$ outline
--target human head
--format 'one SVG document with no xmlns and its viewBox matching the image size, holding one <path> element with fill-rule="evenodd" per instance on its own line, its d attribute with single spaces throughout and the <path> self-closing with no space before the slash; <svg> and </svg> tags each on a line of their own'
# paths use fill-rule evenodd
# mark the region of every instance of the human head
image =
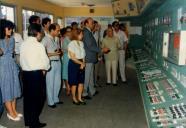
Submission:
<svg viewBox="0 0 186 128">
<path fill-rule="evenodd" d="M 12 36 L 14 27 L 15 27 L 14 23 L 9 20 L 3 19 L 1 19 L 0 22 L 0 39 L 5 39 L 5 37 L 11 38 L 9 37 Z"/>
<path fill-rule="evenodd" d="M 112 28 L 108 28 L 107 31 L 107 36 L 109 37 L 113 37 L 113 29 Z"/>
<path fill-rule="evenodd" d="M 34 23 L 32 25 L 31 23 L 29 27 L 28 28 L 28 36 L 35 37 L 36 37 L 39 42 L 41 41 L 44 35 L 44 33 L 42 29 L 42 26 L 40 24 Z"/>
<path fill-rule="evenodd" d="M 31 15 L 33 16 L 30 16 L 29 21 L 30 24 L 35 23 L 40 24 L 40 17 L 35 15 Z"/>
<path fill-rule="evenodd" d="M 71 40 L 82 40 L 83 36 L 83 32 L 82 29 L 78 28 L 77 29 L 73 29 L 72 31 Z"/>
<path fill-rule="evenodd" d="M 119 30 L 119 22 L 118 21 L 114 21 L 112 24 L 112 26 L 116 32 L 117 31 Z"/>
<path fill-rule="evenodd" d="M 67 28 L 62 28 L 61 27 L 60 32 L 61 37 L 65 37 L 66 29 Z"/>
<path fill-rule="evenodd" d="M 101 27 L 98 22 L 94 20 L 94 30 L 92 31 L 99 31 Z"/>
<path fill-rule="evenodd" d="M 78 28 L 78 23 L 76 22 L 72 22 L 71 25 L 72 29 L 74 29 Z"/>
<path fill-rule="evenodd" d="M 94 20 L 90 17 L 88 18 L 84 21 L 84 25 L 90 29 L 91 30 L 95 29 L 94 28 Z"/>
<path fill-rule="evenodd" d="M 85 20 L 81 21 L 80 26 L 81 29 L 85 28 L 84 27 L 84 21 Z"/>
<path fill-rule="evenodd" d="M 56 37 L 60 34 L 60 28 L 59 24 L 55 23 L 54 23 L 50 25 L 49 28 L 49 32 L 51 36 Z"/>
<path fill-rule="evenodd" d="M 112 25 L 110 24 L 108 24 L 107 28 L 112 28 Z"/>
<path fill-rule="evenodd" d="M 65 35 L 69 37 L 70 38 L 71 38 L 72 32 L 72 27 L 68 26 L 67 25 Z"/>
<path fill-rule="evenodd" d="M 122 24 L 119 24 L 119 29 L 123 31 L 126 31 L 126 25 L 124 23 L 120 23 Z"/>
<path fill-rule="evenodd" d="M 42 19 L 42 25 L 44 29 L 48 31 L 48 29 L 51 23 L 51 19 L 47 17 L 46 17 Z"/>
</svg>

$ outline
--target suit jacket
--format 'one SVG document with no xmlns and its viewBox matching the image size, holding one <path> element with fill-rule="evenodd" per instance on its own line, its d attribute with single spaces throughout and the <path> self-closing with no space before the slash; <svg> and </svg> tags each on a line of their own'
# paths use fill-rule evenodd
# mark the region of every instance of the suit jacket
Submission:
<svg viewBox="0 0 186 128">
<path fill-rule="evenodd" d="M 96 41 L 91 31 L 90 31 L 85 27 L 83 31 L 84 35 L 83 38 L 84 46 L 86 54 L 85 59 L 86 63 L 96 63 L 98 60 L 97 54 L 100 52 L 101 52 L 101 50 L 97 45 Z"/>
</svg>

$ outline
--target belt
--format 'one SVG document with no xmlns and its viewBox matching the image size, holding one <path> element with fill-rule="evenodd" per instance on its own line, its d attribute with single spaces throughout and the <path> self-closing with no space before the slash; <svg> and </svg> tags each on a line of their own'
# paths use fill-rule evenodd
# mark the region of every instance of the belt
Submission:
<svg viewBox="0 0 186 128">
<path fill-rule="evenodd" d="M 83 59 L 77 59 L 82 62 L 83 62 Z"/>
<path fill-rule="evenodd" d="M 49 60 L 52 62 L 57 62 L 61 60 L 59 60 Z"/>
</svg>

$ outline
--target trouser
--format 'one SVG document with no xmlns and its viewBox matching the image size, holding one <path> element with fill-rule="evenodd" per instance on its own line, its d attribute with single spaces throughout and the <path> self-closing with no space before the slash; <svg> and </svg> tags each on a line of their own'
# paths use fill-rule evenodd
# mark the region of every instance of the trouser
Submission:
<svg viewBox="0 0 186 128">
<path fill-rule="evenodd" d="M 25 126 L 37 126 L 39 122 L 39 117 L 42 111 L 44 104 L 46 96 L 46 91 L 45 76 L 44 76 L 42 71 L 40 70 L 36 70 L 38 71 L 23 71 L 23 97 L 24 95 L 23 102 L 24 116 Z"/>
<path fill-rule="evenodd" d="M 3 107 L 4 109 L 3 104 L 2 97 L 1 88 L 0 91 L 0 118 L 3 112 Z"/>
<path fill-rule="evenodd" d="M 119 52 L 119 68 L 122 81 L 125 82 L 126 80 L 125 67 L 125 50 L 119 50 L 118 54 Z"/>
<path fill-rule="evenodd" d="M 114 84 L 118 83 L 116 82 L 117 78 L 117 74 L 118 60 L 114 60 L 112 61 L 106 60 L 106 64 L 105 62 L 106 66 L 105 64 L 106 68 L 107 79 L 107 83 L 111 83 L 111 74 L 112 76 L 112 83 Z"/>
<path fill-rule="evenodd" d="M 95 64 L 94 69 L 94 85 L 96 85 L 98 76 L 99 76 L 100 62 L 99 61 Z"/>
<path fill-rule="evenodd" d="M 90 92 L 90 95 L 94 95 L 96 90 L 95 91 L 94 82 L 94 64 L 92 63 L 86 63 L 85 72 L 85 78 L 84 87 L 83 96 L 87 96 Z"/>
<path fill-rule="evenodd" d="M 46 77 L 46 83 L 47 93 L 47 97 L 48 105 L 53 105 L 58 102 L 59 102 L 59 93 L 61 86 L 61 65 L 60 61 L 51 61 L 51 69 L 47 72 Z"/>
</svg>

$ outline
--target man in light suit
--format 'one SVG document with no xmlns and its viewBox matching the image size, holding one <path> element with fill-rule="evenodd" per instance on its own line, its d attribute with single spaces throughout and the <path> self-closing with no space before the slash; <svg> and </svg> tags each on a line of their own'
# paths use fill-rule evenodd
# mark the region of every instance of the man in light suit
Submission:
<svg viewBox="0 0 186 128">
<path fill-rule="evenodd" d="M 94 64 L 98 61 L 97 54 L 101 52 L 107 53 L 106 52 L 110 51 L 109 50 L 108 48 L 103 48 L 102 50 L 98 47 L 95 39 L 93 35 L 92 31 L 94 27 L 94 20 L 91 18 L 87 18 L 84 22 L 84 24 L 85 26 L 83 31 L 84 33 L 83 39 L 85 51 L 86 52 L 85 63 L 86 61 L 85 73 L 85 77 L 84 88 L 83 97 L 86 99 L 91 99 L 91 97 L 90 96 L 96 96 L 94 95 L 98 94 L 98 93 L 94 87 Z M 89 97 L 89 93 L 90 95 Z"/>
</svg>

